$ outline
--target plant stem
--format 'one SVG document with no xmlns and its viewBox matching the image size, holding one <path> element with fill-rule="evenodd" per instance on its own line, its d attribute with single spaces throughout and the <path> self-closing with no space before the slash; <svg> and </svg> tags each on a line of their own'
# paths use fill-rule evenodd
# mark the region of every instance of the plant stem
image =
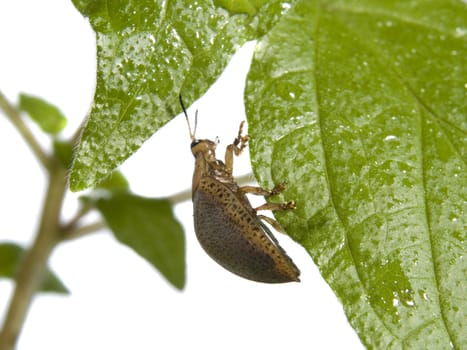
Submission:
<svg viewBox="0 0 467 350">
<path fill-rule="evenodd" d="M 0 335 L 0 349 L 5 350 L 14 350 L 25 319 L 35 293 L 40 287 L 46 270 L 49 257 L 60 238 L 60 214 L 63 200 L 66 189 L 66 170 L 55 162 L 50 164 L 49 169 L 49 182 L 42 213 L 40 226 L 34 242 L 26 254 L 24 260 L 19 269 L 13 294 Z"/>
<path fill-rule="evenodd" d="M 96 232 L 102 229 L 107 228 L 107 224 L 105 222 L 100 221 L 90 224 L 77 227 L 69 228 L 65 228 L 65 230 L 61 232 L 61 237 L 63 241 L 68 241 L 80 238 Z"/>
<path fill-rule="evenodd" d="M 77 213 L 66 225 L 61 228 L 62 234 L 63 236 L 67 236 L 71 234 L 73 234 L 73 232 L 77 227 L 79 224 L 81 219 L 90 212 L 92 208 L 91 206 L 86 204 L 79 209 Z"/>
<path fill-rule="evenodd" d="M 50 164 L 50 160 L 46 153 L 41 146 L 25 123 L 17 109 L 13 107 L 0 90 L 0 107 L 4 112 L 6 116 L 16 128 L 21 135 L 29 146 L 35 155 L 45 168 L 48 169 Z"/>
</svg>

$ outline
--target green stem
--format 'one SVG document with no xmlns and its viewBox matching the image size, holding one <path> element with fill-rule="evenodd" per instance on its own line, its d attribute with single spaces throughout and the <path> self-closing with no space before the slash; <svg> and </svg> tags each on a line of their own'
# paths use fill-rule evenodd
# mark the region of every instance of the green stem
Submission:
<svg viewBox="0 0 467 350">
<path fill-rule="evenodd" d="M 47 192 L 43 207 L 39 229 L 34 242 L 26 254 L 23 262 L 20 267 L 16 280 L 15 288 L 11 299 L 2 330 L 0 332 L 0 349 L 5 350 L 13 350 L 15 346 L 34 295 L 41 285 L 47 266 L 48 259 L 57 243 L 60 241 L 60 214 L 63 200 L 66 189 L 66 170 L 58 164 L 52 163 L 49 167 L 49 180 Z"/>
<path fill-rule="evenodd" d="M 60 215 L 63 201 L 67 188 L 67 171 L 54 156 L 48 156 L 23 120 L 18 110 L 4 96 L 0 91 L 0 108 L 18 131 L 32 151 L 48 172 L 48 186 L 42 211 L 41 220 L 34 242 L 25 254 L 24 259 L 19 267 L 18 273 L 15 280 L 15 286 L 0 334 L 0 350 L 13 350 L 16 346 L 17 341 L 35 293 L 40 289 L 45 274 L 47 270 L 47 262 L 54 249 L 61 241 L 81 236 L 100 229 L 105 226 L 101 222 L 88 225 L 80 226 L 80 220 L 91 209 L 85 206 L 67 226 L 60 226 Z"/>
<path fill-rule="evenodd" d="M 74 233 L 74 231 L 78 226 L 83 218 L 84 217 L 93 209 L 91 205 L 86 204 L 80 208 L 75 216 L 64 226 L 63 226 L 61 230 L 64 237 Z"/>
<path fill-rule="evenodd" d="M 46 169 L 48 169 L 50 164 L 50 160 L 46 153 L 41 146 L 23 120 L 20 114 L 17 109 L 13 107 L 0 90 L 0 107 L 4 112 L 6 116 L 16 128 L 21 135 L 39 160 Z"/>
<path fill-rule="evenodd" d="M 67 241 L 68 241 L 84 237 L 92 233 L 94 233 L 100 230 L 108 227 L 106 223 L 101 221 L 99 221 L 94 223 L 81 226 L 77 226 L 68 228 L 68 227 L 63 231 L 62 232 L 62 240 Z"/>
</svg>

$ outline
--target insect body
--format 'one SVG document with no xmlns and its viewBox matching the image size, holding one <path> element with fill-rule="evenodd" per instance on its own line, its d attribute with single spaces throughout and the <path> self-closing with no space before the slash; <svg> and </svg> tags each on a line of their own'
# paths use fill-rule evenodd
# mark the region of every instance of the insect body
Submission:
<svg viewBox="0 0 467 350">
<path fill-rule="evenodd" d="M 280 230 L 280 224 L 268 217 L 257 215 L 257 210 L 283 210 L 295 208 L 294 202 L 282 203 L 267 203 L 255 209 L 251 205 L 245 193 L 268 196 L 278 194 L 286 188 L 282 183 L 270 191 L 258 187 L 248 186 L 239 187 L 232 177 L 233 155 L 239 156 L 247 144 L 249 136 L 242 136 L 242 121 L 236 140 L 226 148 L 225 163 L 216 158 L 215 151 L 217 143 L 207 139 L 201 140 L 195 139 L 196 124 L 192 134 L 190 126 L 191 150 L 195 158 L 195 168 L 193 177 L 192 194 L 194 209 L 194 226 L 197 237 L 204 250 L 218 263 L 231 272 L 247 279 L 268 283 L 280 283 L 298 281 L 300 272 L 291 259 L 280 246 L 275 238 L 268 228 L 261 220 L 265 221 Z M 186 111 L 180 97 L 181 104 L 188 122 Z"/>
</svg>

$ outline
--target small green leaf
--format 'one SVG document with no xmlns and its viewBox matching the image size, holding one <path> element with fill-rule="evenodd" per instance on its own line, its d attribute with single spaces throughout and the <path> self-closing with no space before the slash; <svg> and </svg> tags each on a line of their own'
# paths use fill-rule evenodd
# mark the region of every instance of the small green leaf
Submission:
<svg viewBox="0 0 467 350">
<path fill-rule="evenodd" d="M 400 1 L 396 7 L 391 1 L 303 1 L 299 2 L 257 45 L 245 92 L 253 167 L 261 184 L 271 188 L 274 183 L 289 182 L 283 198 L 296 200 L 297 210 L 276 214 L 289 234 L 307 249 L 324 277 L 342 302 L 349 320 L 367 347 L 373 349 L 467 349 L 467 253 L 466 245 L 467 181 L 467 89 L 467 6 L 461 1 Z"/>
<path fill-rule="evenodd" d="M 104 189 L 110 191 L 125 191 L 129 190 L 129 185 L 128 181 L 121 171 L 113 171 L 110 176 L 106 178 L 95 187 L 98 189 Z"/>
<path fill-rule="evenodd" d="M 188 106 L 191 102 L 200 97 L 219 76 L 237 49 L 247 41 L 257 38 L 274 25 L 286 11 L 279 0 L 267 1 L 249 1 L 256 16 L 247 16 L 236 11 L 230 12 L 210 1 L 187 0 L 183 1 L 133 1 L 73 0 L 75 5 L 90 21 L 97 35 L 97 86 L 92 110 L 81 138 L 70 176 L 70 187 L 72 191 L 79 191 L 98 183 L 140 147 L 158 129 L 182 110 L 177 99 L 181 92 Z"/>
<path fill-rule="evenodd" d="M 45 133 L 56 134 L 63 130 L 67 123 L 67 119 L 56 106 L 53 105 L 40 98 L 33 96 L 21 93 L 19 97 L 19 108 L 27 113 L 39 126 Z"/>
<path fill-rule="evenodd" d="M 0 278 L 7 278 L 14 279 L 25 252 L 24 248 L 14 243 L 0 243 Z M 40 289 L 40 292 L 49 292 L 63 294 L 69 294 L 69 291 L 52 270 L 48 269 L 47 271 Z"/>
<path fill-rule="evenodd" d="M 97 199 L 97 207 L 104 217 L 115 236 L 120 242 L 128 246 L 145 259 L 157 269 L 177 288 L 182 289 L 185 284 L 185 240 L 183 230 L 173 214 L 171 204 L 165 200 L 146 198 L 123 192 L 116 192 L 105 198 Z"/>
</svg>

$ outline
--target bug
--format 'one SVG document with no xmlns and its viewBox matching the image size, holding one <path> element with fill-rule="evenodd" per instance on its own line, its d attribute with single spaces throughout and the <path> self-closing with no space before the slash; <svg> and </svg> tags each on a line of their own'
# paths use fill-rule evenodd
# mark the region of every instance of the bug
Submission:
<svg viewBox="0 0 467 350">
<path fill-rule="evenodd" d="M 192 133 L 187 113 L 180 95 L 180 102 L 188 125 L 191 141 L 191 150 L 195 160 L 192 188 L 192 196 L 194 212 L 194 227 L 197 238 L 203 248 L 212 259 L 231 272 L 237 275 L 250 280 L 267 283 L 282 283 L 295 281 L 299 282 L 300 271 L 278 242 L 263 221 L 267 222 L 277 230 L 282 231 L 279 223 L 268 217 L 256 214 L 258 210 L 286 210 L 295 208 L 295 203 L 291 201 L 284 203 L 266 203 L 256 208 L 252 207 L 245 193 L 257 195 L 272 196 L 282 192 L 285 188 L 285 184 L 279 184 L 269 191 L 259 187 L 249 186 L 239 186 L 232 176 L 234 155 L 239 156 L 247 145 L 249 139 L 248 135 L 242 137 L 243 121 L 240 125 L 238 134 L 233 143 L 227 146 L 224 161 L 216 159 L 216 150 L 217 142 L 206 139 L 196 139 L 197 111 L 195 115 L 195 125 Z"/>
</svg>

